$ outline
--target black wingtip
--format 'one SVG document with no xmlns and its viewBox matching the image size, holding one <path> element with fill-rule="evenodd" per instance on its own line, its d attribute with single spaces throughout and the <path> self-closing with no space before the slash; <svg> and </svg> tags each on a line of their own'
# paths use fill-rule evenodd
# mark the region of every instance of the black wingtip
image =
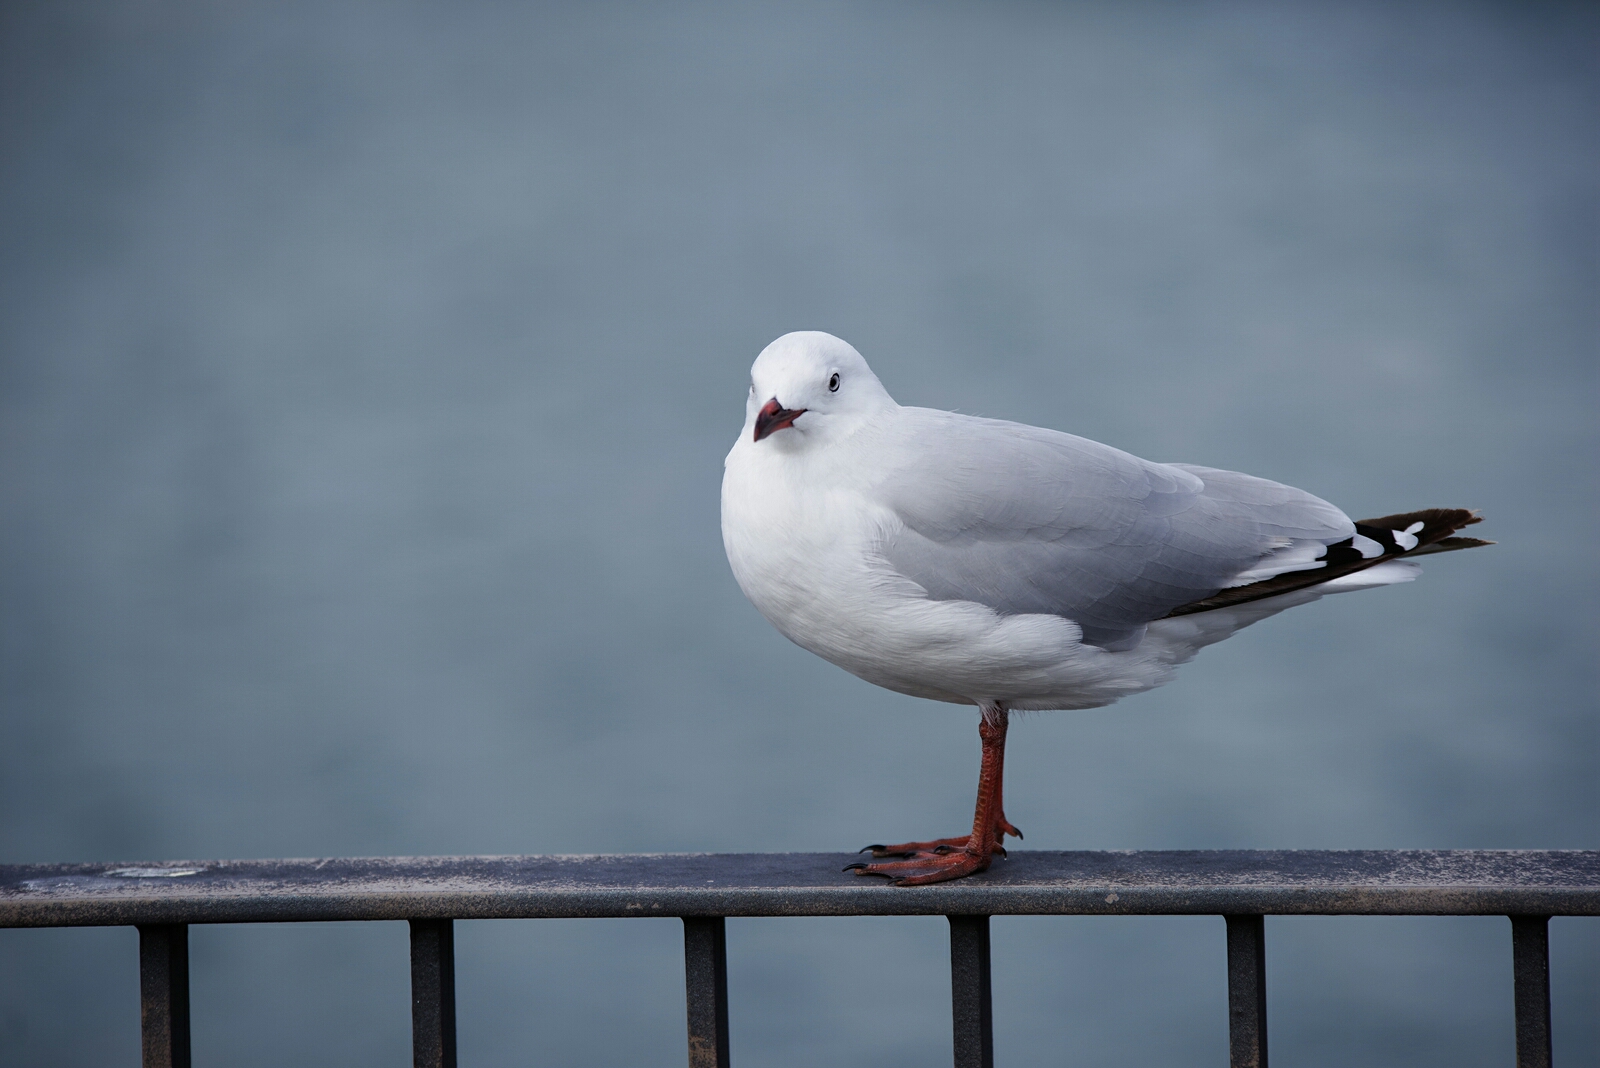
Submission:
<svg viewBox="0 0 1600 1068">
<path fill-rule="evenodd" d="M 1467 508 L 1432 508 L 1355 521 L 1356 537 L 1326 547 L 1320 568 L 1289 572 L 1243 586 L 1226 588 L 1213 595 L 1170 610 L 1166 618 L 1227 607 L 1318 585 L 1385 561 L 1494 544 L 1482 539 L 1452 536 L 1457 529 L 1483 521 L 1480 513 Z"/>
<path fill-rule="evenodd" d="M 1498 544 L 1494 541 L 1470 537 L 1448 537 L 1429 545 L 1420 547 L 1406 555 L 1417 556 Z"/>
</svg>

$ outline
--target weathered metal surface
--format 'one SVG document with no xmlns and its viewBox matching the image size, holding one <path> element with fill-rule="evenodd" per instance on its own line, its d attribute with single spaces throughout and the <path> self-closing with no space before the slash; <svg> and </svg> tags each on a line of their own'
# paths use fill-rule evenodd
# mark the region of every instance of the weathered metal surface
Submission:
<svg viewBox="0 0 1600 1068">
<path fill-rule="evenodd" d="M 1267 1045 L 1264 917 L 1256 915 L 1226 915 L 1227 963 L 1231 1068 L 1268 1068 Z"/>
<path fill-rule="evenodd" d="M 856 915 L 1135 914 L 1237 914 L 1600 915 L 1600 851 L 1205 851 L 1083 852 L 1014 851 L 984 874 L 933 886 L 897 887 L 843 873 L 849 854 L 697 854 L 286 860 L 0 866 L 0 927 L 178 923 L 568 917 Z"/>
<path fill-rule="evenodd" d="M 994 1068 L 992 1009 L 990 934 L 988 916 L 953 915 L 948 917 L 950 927 L 954 1068 Z"/>
<path fill-rule="evenodd" d="M 684 917 L 687 1026 L 689 1068 L 730 1068 L 728 998 L 725 920 L 720 917 Z"/>
<path fill-rule="evenodd" d="M 1551 1015 L 1548 954 L 1548 916 L 1512 915 L 1514 995 L 1517 1068 L 1550 1068 L 1552 1061 Z"/>
<path fill-rule="evenodd" d="M 140 925 L 141 1048 L 143 1068 L 191 1068 L 189 977 L 187 927 L 181 924 Z"/>
<path fill-rule="evenodd" d="M 410 921 L 413 1057 L 414 1068 L 457 1068 L 457 1059 L 453 920 L 415 919 Z"/>
</svg>

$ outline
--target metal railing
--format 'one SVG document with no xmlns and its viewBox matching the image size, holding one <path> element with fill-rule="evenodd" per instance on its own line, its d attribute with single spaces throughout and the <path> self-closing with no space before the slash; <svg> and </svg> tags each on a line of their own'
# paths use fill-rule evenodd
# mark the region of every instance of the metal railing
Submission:
<svg viewBox="0 0 1600 1068">
<path fill-rule="evenodd" d="M 1517 1061 L 1520 1068 L 1548 1068 L 1551 1058 L 1547 920 L 1554 915 L 1600 915 L 1600 851 L 1267 851 L 1019 852 L 981 876 L 930 886 L 901 889 L 841 872 L 847 856 L 828 854 L 635 855 L 354 859 L 0 866 L 0 927 L 136 925 L 140 932 L 141 1025 L 145 1068 L 187 1068 L 189 1061 L 188 925 L 199 923 L 406 920 L 410 923 L 414 1064 L 436 1068 L 456 1065 L 453 920 L 523 918 L 680 917 L 684 923 L 688 1053 L 690 1068 L 728 1068 L 726 916 L 945 915 L 950 925 L 954 1059 L 957 1068 L 993 1065 L 988 918 L 994 915 L 1111 915 L 1208 914 L 1226 917 L 1230 1057 L 1235 1068 L 1267 1066 L 1264 915 L 1507 915 L 1511 922 Z"/>
</svg>

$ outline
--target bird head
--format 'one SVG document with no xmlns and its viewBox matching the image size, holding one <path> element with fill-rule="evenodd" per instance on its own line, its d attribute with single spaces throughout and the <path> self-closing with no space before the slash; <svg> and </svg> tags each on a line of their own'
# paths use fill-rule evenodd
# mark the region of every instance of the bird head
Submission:
<svg viewBox="0 0 1600 1068">
<path fill-rule="evenodd" d="M 802 331 L 786 334 L 768 345 L 759 355 L 751 368 L 751 383 L 744 434 L 754 445 L 771 439 L 772 447 L 794 448 L 806 441 L 826 440 L 847 433 L 873 414 L 895 404 L 859 353 L 845 341 L 823 332 Z"/>
</svg>

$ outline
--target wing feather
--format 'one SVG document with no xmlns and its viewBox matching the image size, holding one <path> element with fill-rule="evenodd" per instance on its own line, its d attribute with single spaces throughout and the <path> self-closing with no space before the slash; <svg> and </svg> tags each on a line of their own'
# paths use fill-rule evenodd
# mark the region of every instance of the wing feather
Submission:
<svg viewBox="0 0 1600 1068">
<path fill-rule="evenodd" d="M 1299 489 L 1242 474 L 1188 465 L 1158 464 L 1083 438 L 1044 429 L 923 409 L 902 408 L 899 416 L 911 422 L 902 438 L 923 444 L 916 453 L 901 456 L 877 491 L 901 522 L 881 546 L 890 566 L 925 589 L 930 599 L 975 601 L 1005 615 L 1043 612 L 1077 621 L 1089 643 L 1109 645 L 1136 639 L 1145 624 L 1179 607 L 1213 595 L 1279 553 L 1287 570 L 1310 565 L 1296 546 L 1330 544 L 1352 536 L 1353 524 L 1339 509 Z"/>
</svg>

